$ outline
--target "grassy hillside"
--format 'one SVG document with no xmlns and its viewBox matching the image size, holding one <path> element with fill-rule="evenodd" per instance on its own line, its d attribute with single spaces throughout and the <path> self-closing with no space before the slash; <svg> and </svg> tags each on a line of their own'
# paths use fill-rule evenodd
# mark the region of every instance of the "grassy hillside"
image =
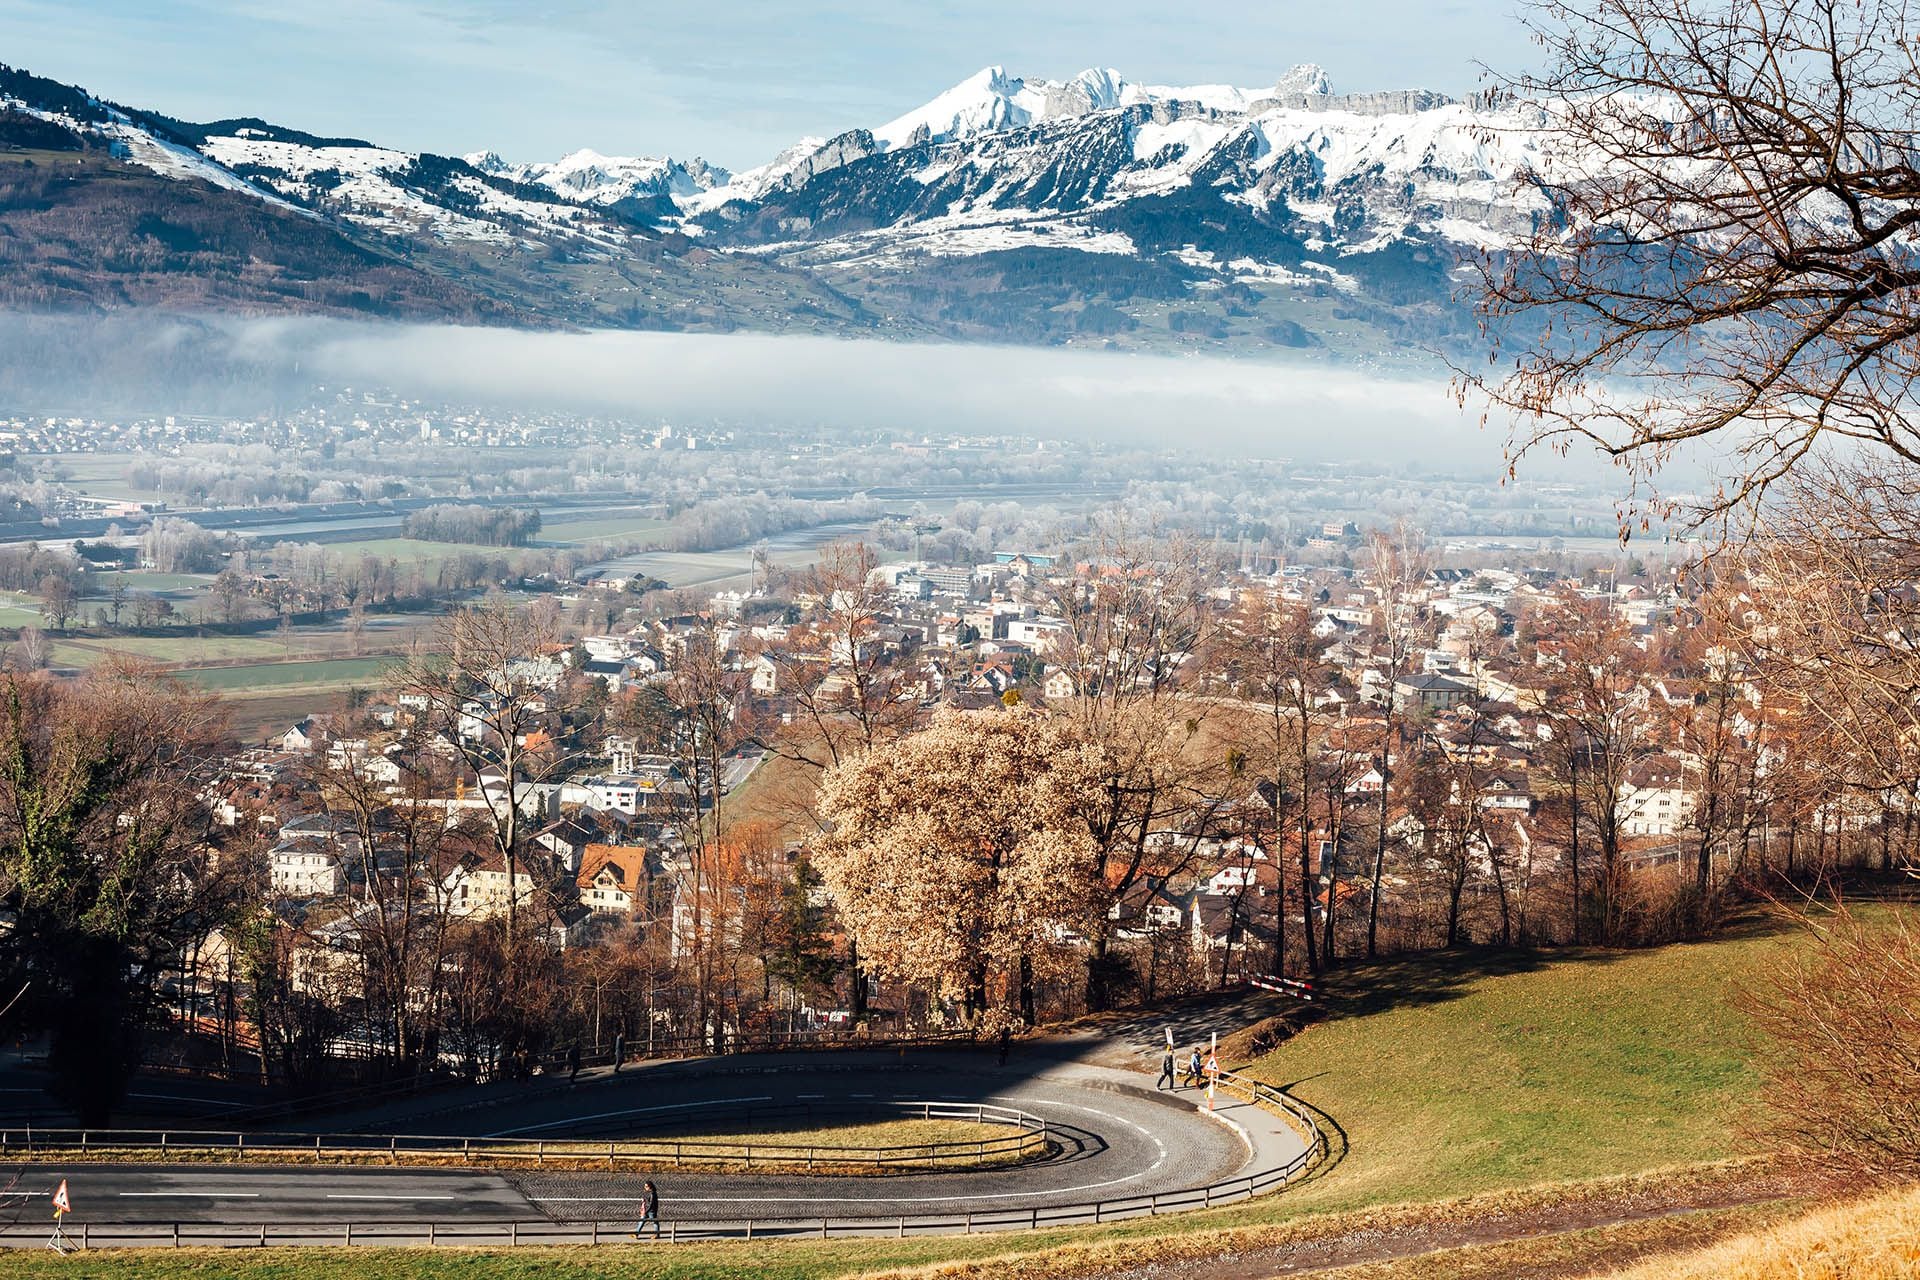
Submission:
<svg viewBox="0 0 1920 1280">
<path fill-rule="evenodd" d="M 1744 1019 L 1728 999 L 1737 985 L 1794 938 L 1755 923 L 1720 941 L 1639 952 L 1576 951 L 1547 962 L 1521 955 L 1440 957 L 1372 966 L 1336 976 L 1324 985 L 1332 1016 L 1257 1062 L 1250 1070 L 1332 1115 L 1351 1147 L 1329 1176 L 1292 1194 L 1300 1207 L 1335 1208 L 1446 1197 L 1544 1182 L 1604 1176 L 1740 1154 L 1737 1121 L 1755 1086 Z"/>
</svg>

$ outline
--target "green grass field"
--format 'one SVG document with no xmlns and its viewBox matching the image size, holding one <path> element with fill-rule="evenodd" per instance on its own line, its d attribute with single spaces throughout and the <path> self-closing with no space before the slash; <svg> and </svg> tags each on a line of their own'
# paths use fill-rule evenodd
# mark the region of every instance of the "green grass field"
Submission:
<svg viewBox="0 0 1920 1280">
<path fill-rule="evenodd" d="M 1519 1189 L 1719 1160 L 1742 1151 L 1735 1124 L 1755 1090 L 1744 1021 L 1728 999 L 1735 987 L 1796 938 L 1753 922 L 1721 941 L 1638 952 L 1581 951 L 1547 958 L 1472 952 L 1367 966 L 1336 974 L 1323 985 L 1329 1016 L 1250 1068 L 1330 1113 L 1349 1146 L 1331 1169 L 1291 1191 L 1227 1209 L 1090 1229 L 1015 1236 L 746 1245 L 430 1253 L 420 1251 L 100 1254 L 88 1257 L 88 1275 L 107 1277 L 406 1277 L 422 1280 L 533 1276 L 825 1280 L 949 1262 L 980 1262 L 964 1274 L 1032 1277 L 1082 1273 L 1148 1260 L 1171 1259 L 1172 1273 L 1206 1275 L 1205 1249 L 1256 1247 L 1268 1236 L 1321 1221 L 1340 1225 L 1390 1206 L 1436 1202 L 1479 1193 L 1512 1198 L 1536 1194 Z M 72 1273 L 58 1258 L 23 1253 L 10 1260 L 22 1280 Z"/>
<path fill-rule="evenodd" d="M 45 622 L 39 611 L 38 603 L 31 597 L 22 593 L 0 592 L 0 627 L 44 626 Z"/>
<path fill-rule="evenodd" d="M 1730 999 L 1739 983 L 1793 940 L 1754 923 L 1727 940 L 1637 952 L 1580 951 L 1548 963 L 1473 953 L 1380 965 L 1334 976 L 1323 987 L 1330 1007 L 1360 1011 L 1310 1028 L 1249 1069 L 1330 1114 L 1345 1131 L 1351 1150 L 1329 1176 L 1292 1194 L 1300 1208 L 1341 1208 L 1429 1199 L 1723 1158 L 1741 1153 L 1735 1127 L 1756 1086 L 1745 1021 Z"/>
<path fill-rule="evenodd" d="M 190 592 L 207 587 L 213 582 L 213 575 L 199 574 L 172 574 L 141 570 L 115 570 L 94 574 L 90 580 L 93 591 L 102 596 L 110 592 L 115 585 L 123 585 L 130 591 L 170 594 L 180 592 Z"/>
<path fill-rule="evenodd" d="M 368 657 L 306 661 L 280 662 L 183 670 L 177 674 L 183 681 L 216 691 L 235 692 L 297 685 L 318 689 L 377 684 L 393 661 L 389 658 Z"/>
</svg>

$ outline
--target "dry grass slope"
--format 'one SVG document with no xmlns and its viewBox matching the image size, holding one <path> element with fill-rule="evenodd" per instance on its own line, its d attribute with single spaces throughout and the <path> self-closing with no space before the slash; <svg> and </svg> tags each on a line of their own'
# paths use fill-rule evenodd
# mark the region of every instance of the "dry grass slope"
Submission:
<svg viewBox="0 0 1920 1280">
<path fill-rule="evenodd" d="M 1612 1273 L 1606 1280 L 1833 1280 L 1909 1280 L 1920 1275 L 1920 1187 L 1909 1187 L 1881 1196 L 1817 1212 L 1703 1250 L 1655 1258 L 1626 1270 Z"/>
</svg>

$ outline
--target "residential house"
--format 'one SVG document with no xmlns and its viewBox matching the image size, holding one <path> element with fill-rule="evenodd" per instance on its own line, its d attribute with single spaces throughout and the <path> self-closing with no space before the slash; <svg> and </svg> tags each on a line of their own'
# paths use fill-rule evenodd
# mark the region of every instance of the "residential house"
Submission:
<svg viewBox="0 0 1920 1280">
<path fill-rule="evenodd" d="M 1617 820 L 1623 833 L 1628 836 L 1670 837 L 1680 832 L 1690 820 L 1697 796 L 1689 787 L 1686 767 L 1680 759 L 1670 755 L 1655 755 L 1636 762 L 1620 785 L 1617 801 Z"/>
<path fill-rule="evenodd" d="M 604 915 L 631 916 L 645 901 L 652 879 L 647 850 L 639 846 L 619 846 L 597 844 L 587 847 L 576 880 L 580 903 L 592 912 Z"/>
</svg>

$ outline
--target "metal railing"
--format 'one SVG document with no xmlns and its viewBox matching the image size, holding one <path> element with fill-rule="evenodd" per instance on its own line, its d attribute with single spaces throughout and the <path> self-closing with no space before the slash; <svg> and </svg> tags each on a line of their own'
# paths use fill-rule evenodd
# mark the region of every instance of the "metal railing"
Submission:
<svg viewBox="0 0 1920 1280">
<path fill-rule="evenodd" d="M 0 1128 L 0 1154 L 43 1159 L 62 1156 L 94 1157 L 130 1153 L 166 1158 L 408 1164 L 527 1162 L 536 1165 L 615 1167 L 622 1163 L 691 1168 L 716 1165 L 768 1169 L 863 1168 L 885 1173 L 1030 1159 L 1048 1152 L 1049 1122 L 1022 1111 L 985 1104 L 908 1100 L 877 1100 L 870 1104 L 810 1104 L 732 1108 L 714 1123 L 739 1128 L 735 1141 L 674 1138 L 588 1140 L 582 1132 L 557 1137 L 264 1133 L 223 1130 L 148 1130 Z M 1013 1128 L 1005 1137 L 917 1144 L 884 1148 L 782 1143 L 777 1134 L 760 1143 L 746 1131 L 772 1120 L 809 1122 L 828 1117 L 961 1122 Z M 686 1129 L 709 1112 L 697 1106 L 640 1122 L 612 1117 L 598 1129 Z"/>
<path fill-rule="evenodd" d="M 1309 1174 L 1332 1150 L 1314 1112 L 1272 1085 L 1230 1072 L 1220 1072 L 1217 1085 L 1283 1116 L 1307 1140 L 1303 1150 L 1279 1167 L 1187 1189 L 1085 1202 L 930 1215 L 668 1219 L 659 1224 L 658 1239 L 663 1242 L 891 1237 L 1021 1231 L 1112 1222 L 1224 1206 L 1282 1188 Z M 633 1217 L 619 1219 L 333 1224 L 77 1223 L 67 1233 L 79 1247 L 441 1246 L 454 1247 L 624 1243 L 633 1240 Z M 46 1242 L 47 1226 L 0 1226 L 0 1247 L 42 1247 Z"/>
</svg>

